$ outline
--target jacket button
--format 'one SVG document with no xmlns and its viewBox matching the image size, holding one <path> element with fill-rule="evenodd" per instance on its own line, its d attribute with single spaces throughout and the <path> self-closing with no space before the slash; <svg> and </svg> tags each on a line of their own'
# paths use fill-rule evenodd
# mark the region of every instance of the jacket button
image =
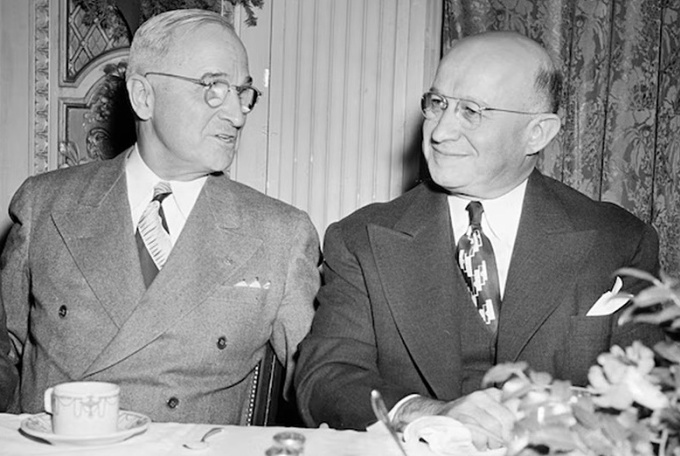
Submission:
<svg viewBox="0 0 680 456">
<path fill-rule="evenodd" d="M 219 338 L 217 342 L 217 348 L 221 350 L 225 349 L 227 344 L 227 342 L 226 337 L 223 336 Z"/>
<path fill-rule="evenodd" d="M 67 307 L 64 305 L 63 305 L 59 307 L 58 313 L 59 317 L 64 318 L 66 317 L 67 313 Z"/>
<path fill-rule="evenodd" d="M 172 409 L 176 408 L 179 404 L 179 399 L 175 397 L 170 397 L 167 402 L 167 406 Z"/>
</svg>

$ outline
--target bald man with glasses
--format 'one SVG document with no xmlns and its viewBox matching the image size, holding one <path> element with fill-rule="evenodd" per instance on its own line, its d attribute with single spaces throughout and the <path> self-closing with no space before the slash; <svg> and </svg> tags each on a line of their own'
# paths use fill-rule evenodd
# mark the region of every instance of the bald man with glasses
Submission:
<svg viewBox="0 0 680 456">
<path fill-rule="evenodd" d="M 536 168 L 539 154 L 559 131 L 558 103 L 561 77 L 546 51 L 536 42 L 512 32 L 491 32 L 457 40 L 441 62 L 431 88 L 422 96 L 423 148 L 431 179 L 391 202 L 370 205 L 327 228 L 324 245 L 324 283 L 318 295 L 318 308 L 310 333 L 302 343 L 295 381 L 300 409 L 309 426 L 327 422 L 331 427 L 364 429 L 376 420 L 370 405 L 371 390 L 378 389 L 400 428 L 422 415 L 447 415 L 471 425 L 475 444 L 480 448 L 497 448 L 509 435 L 514 416 L 499 401 L 498 389 L 481 389 L 482 375 L 496 363 L 526 361 L 533 370 L 547 372 L 578 385 L 586 385 L 588 368 L 613 344 L 629 345 L 636 338 L 650 343 L 661 336 L 654 326 L 617 325 L 618 312 L 608 315 L 588 315 L 593 304 L 615 284 L 614 271 L 621 267 L 635 267 L 655 274 L 658 270 L 658 239 L 654 229 L 615 204 L 594 201 L 565 185 L 541 174 Z M 642 285 L 625 277 L 622 288 L 633 293 Z"/>
<path fill-rule="evenodd" d="M 141 26 L 132 41 L 126 79 L 130 102 L 136 116 L 137 143 L 116 158 L 30 177 L 17 192 L 9 208 L 13 223 L 2 257 L 0 281 L 1 308 L 6 310 L 11 350 L 0 336 L 0 347 L 20 373 L 21 385 L 11 411 L 33 413 L 42 411 L 44 389 L 66 381 L 104 381 L 121 386 L 120 408 L 148 415 L 154 421 L 244 424 L 247 419 L 255 371 L 269 343 L 286 369 L 287 384 L 291 383 L 296 347 L 311 326 L 314 297 L 319 285 L 319 249 L 317 233 L 306 213 L 231 180 L 226 173 L 236 153 L 241 128 L 262 94 L 252 85 L 245 48 L 224 16 L 203 10 L 176 10 L 155 16 Z"/>
</svg>

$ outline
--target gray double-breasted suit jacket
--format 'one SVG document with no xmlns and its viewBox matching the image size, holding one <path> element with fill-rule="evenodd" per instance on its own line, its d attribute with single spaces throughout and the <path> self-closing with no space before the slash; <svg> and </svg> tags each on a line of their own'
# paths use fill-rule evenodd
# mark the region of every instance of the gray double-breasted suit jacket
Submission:
<svg viewBox="0 0 680 456">
<path fill-rule="evenodd" d="M 243 423 L 253 370 L 270 342 L 291 375 L 295 350 L 311 324 L 314 297 L 319 285 L 318 266 L 319 254 L 318 235 L 306 214 L 219 174 L 208 178 L 163 269 L 148 289 L 143 286 L 127 194 L 124 153 L 114 159 L 61 170 L 29 178 L 18 190 L 9 208 L 13 223 L 1 260 L 0 291 L 13 348 L 11 356 L 21 371 L 21 385 L 14 411 L 35 413 L 43 410 L 43 390 L 58 383 L 79 380 L 110 381 L 121 385 L 121 408 L 148 414 L 155 421 Z"/>
<path fill-rule="evenodd" d="M 446 194 L 426 183 L 391 202 L 367 206 L 328 228 L 324 244 L 324 283 L 318 295 L 318 308 L 310 333 L 300 346 L 300 357 L 295 381 L 301 413 L 309 424 L 329 423 L 333 427 L 363 428 L 375 420 L 369 402 L 371 388 L 380 389 L 389 408 L 408 394 L 414 393 L 449 401 L 465 393 L 462 380 L 465 370 L 463 340 L 476 316 L 465 281 L 455 262 L 455 245 Z M 658 273 L 658 239 L 655 230 L 615 204 L 596 202 L 565 185 L 534 171 L 528 180 L 522 212 L 503 297 L 495 350 L 495 362 L 526 360 L 534 371 L 544 371 L 577 384 L 586 384 L 588 367 L 596 362 L 596 356 L 614 344 L 628 345 L 633 339 L 657 340 L 662 334 L 653 326 L 616 325 L 618 315 L 593 317 L 585 314 L 603 293 L 613 288 L 615 271 L 621 267 L 634 267 Z M 624 279 L 624 288 L 633 291 L 646 285 Z"/>
</svg>

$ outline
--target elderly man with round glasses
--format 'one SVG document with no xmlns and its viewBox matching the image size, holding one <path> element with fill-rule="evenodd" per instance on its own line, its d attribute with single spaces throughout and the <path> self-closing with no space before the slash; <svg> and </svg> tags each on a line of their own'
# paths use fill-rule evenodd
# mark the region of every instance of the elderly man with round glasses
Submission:
<svg viewBox="0 0 680 456">
<path fill-rule="evenodd" d="M 120 408 L 148 415 L 154 421 L 168 421 L 237 424 L 247 422 L 256 367 L 270 344 L 286 369 L 287 383 L 291 383 L 296 346 L 308 331 L 313 316 L 313 300 L 318 288 L 319 238 L 307 214 L 228 178 L 227 171 L 236 153 L 240 132 L 260 96 L 249 73 L 246 51 L 226 18 L 204 10 L 177 10 L 154 16 L 139 28 L 132 43 L 126 79 L 130 102 L 136 116 L 137 144 L 114 159 L 60 170 L 29 178 L 16 193 L 9 211 L 14 222 L 2 255 L 0 282 L 0 322 L 5 321 L 1 309 L 5 308 L 12 351 L 4 353 L 20 371 L 21 385 L 11 411 L 34 413 L 42 411 L 44 389 L 66 381 L 106 381 L 120 385 Z M 8 346 L 0 336 L 0 349 Z"/>
<path fill-rule="evenodd" d="M 491 32 L 459 39 L 441 61 L 432 86 L 420 99 L 424 118 L 422 147 L 431 178 L 392 202 L 369 205 L 329 227 L 324 242 L 324 283 L 318 295 L 318 308 L 310 333 L 302 343 L 295 381 L 301 413 L 309 425 L 328 423 L 331 427 L 364 429 L 375 420 L 370 401 L 373 388 L 381 392 L 396 424 L 402 426 L 423 415 L 448 415 L 469 425 L 478 448 L 497 447 L 508 437 L 514 416 L 500 402 L 498 389 L 481 389 L 482 375 L 497 362 L 527 361 L 532 368 L 581 385 L 586 384 L 588 367 L 596 362 L 597 355 L 614 344 L 627 345 L 637 338 L 650 342 L 661 336 L 653 326 L 616 325 L 619 312 L 593 316 L 591 306 L 615 284 L 614 270 L 629 265 L 656 274 L 658 267 L 658 240 L 655 230 L 618 206 L 592 200 L 565 185 L 541 174 L 536 168 L 539 154 L 561 129 L 557 111 L 561 79 L 547 52 L 536 42 L 512 32 Z M 626 279 L 622 289 L 633 292 L 642 284 Z"/>
</svg>

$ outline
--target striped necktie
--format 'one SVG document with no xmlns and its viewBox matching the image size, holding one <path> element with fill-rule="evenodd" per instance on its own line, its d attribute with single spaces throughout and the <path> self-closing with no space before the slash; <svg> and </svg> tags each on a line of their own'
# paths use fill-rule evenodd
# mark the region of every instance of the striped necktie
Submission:
<svg viewBox="0 0 680 456">
<path fill-rule="evenodd" d="M 162 207 L 162 201 L 173 192 L 168 182 L 161 181 L 154 188 L 153 198 L 142 214 L 137 227 L 136 238 L 137 246 L 139 251 L 140 263 L 145 285 L 148 288 L 161 268 L 166 262 L 172 248 L 169 231 Z"/>
<path fill-rule="evenodd" d="M 479 201 L 471 201 L 466 208 L 470 217 L 470 224 L 466 232 L 459 241 L 457 247 L 457 259 L 464 276 L 473 300 L 481 317 L 493 334 L 497 331 L 499 313 L 501 301 L 498 275 L 494 252 L 490 240 L 482 233 L 481 220 L 484 209 Z"/>
</svg>

